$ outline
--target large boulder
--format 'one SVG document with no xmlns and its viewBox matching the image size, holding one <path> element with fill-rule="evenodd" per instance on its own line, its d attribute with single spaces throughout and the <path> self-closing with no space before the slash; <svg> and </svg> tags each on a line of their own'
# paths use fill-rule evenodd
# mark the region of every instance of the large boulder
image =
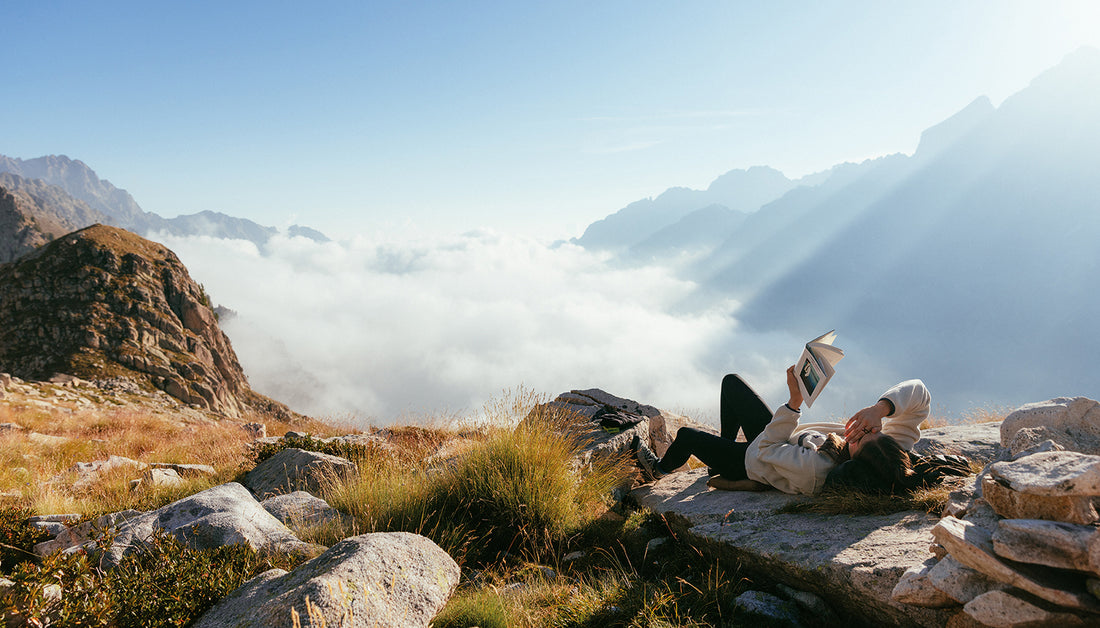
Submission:
<svg viewBox="0 0 1100 628">
<path fill-rule="evenodd" d="M 254 578 L 222 599 L 194 624 L 194 628 L 261 628 L 292 625 L 292 614 L 312 626 L 325 625 L 347 628 L 383 626 L 426 627 L 448 600 L 459 580 L 460 570 L 456 562 L 428 538 L 404 532 L 369 534 L 348 538 L 291 572 L 274 569 Z"/>
<path fill-rule="evenodd" d="M 355 464 L 342 457 L 294 448 L 286 448 L 260 463 L 244 477 L 243 484 L 261 499 L 276 495 L 302 490 L 315 494 L 321 493 L 322 483 L 329 479 L 349 476 L 357 472 Z"/>
<path fill-rule="evenodd" d="M 302 542 L 282 523 L 264 509 L 242 485 L 230 482 L 192 495 L 150 512 L 135 517 L 118 526 L 113 543 L 103 551 L 102 562 L 109 567 L 117 565 L 125 555 L 140 548 L 158 529 L 162 529 L 191 548 L 203 549 L 245 542 L 254 549 L 284 552 L 314 552 L 315 546 Z"/>
</svg>

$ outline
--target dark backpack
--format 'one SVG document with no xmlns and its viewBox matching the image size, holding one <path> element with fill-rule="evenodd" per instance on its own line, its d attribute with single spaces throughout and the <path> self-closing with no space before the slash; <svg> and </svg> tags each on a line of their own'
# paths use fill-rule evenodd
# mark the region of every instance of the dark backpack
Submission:
<svg viewBox="0 0 1100 628">
<path fill-rule="evenodd" d="M 605 404 L 594 414 L 592 420 L 596 422 L 606 431 L 610 433 L 617 433 L 630 428 L 642 421 L 645 417 L 641 415 L 613 407 Z"/>
</svg>

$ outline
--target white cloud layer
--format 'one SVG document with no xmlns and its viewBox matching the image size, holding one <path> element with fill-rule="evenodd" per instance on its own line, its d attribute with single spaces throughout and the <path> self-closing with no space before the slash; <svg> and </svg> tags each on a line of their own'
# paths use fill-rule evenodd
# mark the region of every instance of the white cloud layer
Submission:
<svg viewBox="0 0 1100 628">
<path fill-rule="evenodd" d="M 533 240 L 485 231 L 431 240 L 403 241 L 366 237 L 322 244 L 302 238 L 275 237 L 261 252 L 252 242 L 153 235 L 176 252 L 217 303 L 239 312 L 239 316 L 222 323 L 254 388 L 307 414 L 375 425 L 472 413 L 507 389 L 524 388 L 549 397 L 571 389 L 595 388 L 716 423 L 721 375 L 734 370 L 745 374 L 774 406 L 786 400 L 781 370 L 796 357 L 801 340 L 784 335 L 752 336 L 737 331 L 734 302 L 703 312 L 682 313 L 676 306 L 695 287 L 658 268 L 614 269 L 597 255 L 568 244 L 550 247 Z"/>
</svg>

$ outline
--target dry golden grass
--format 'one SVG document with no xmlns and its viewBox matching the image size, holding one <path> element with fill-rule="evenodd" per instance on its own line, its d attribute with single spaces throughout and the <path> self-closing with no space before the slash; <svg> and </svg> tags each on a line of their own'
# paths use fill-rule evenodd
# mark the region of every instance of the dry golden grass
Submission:
<svg viewBox="0 0 1100 628">
<path fill-rule="evenodd" d="M 248 434 L 235 422 L 185 419 L 134 407 L 104 407 L 73 411 L 0 407 L 0 422 L 12 422 L 24 427 L 25 431 L 8 431 L 0 435 L 0 492 L 19 505 L 30 507 L 40 513 L 75 512 L 90 514 L 162 503 L 231 479 L 247 461 Z M 217 472 L 214 477 L 189 480 L 179 487 L 131 492 L 130 481 L 142 475 L 140 470 L 128 467 L 107 471 L 85 488 L 72 488 L 77 474 L 69 470 L 78 462 L 106 460 L 111 456 L 120 456 L 145 463 L 158 462 L 212 465 Z"/>
</svg>

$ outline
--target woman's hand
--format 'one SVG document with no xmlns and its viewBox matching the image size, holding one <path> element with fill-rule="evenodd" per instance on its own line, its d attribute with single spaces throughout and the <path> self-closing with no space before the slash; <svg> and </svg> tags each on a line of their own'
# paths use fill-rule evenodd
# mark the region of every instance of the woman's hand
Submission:
<svg viewBox="0 0 1100 628">
<path fill-rule="evenodd" d="M 874 405 L 867 407 L 855 413 L 846 424 L 845 441 L 850 441 L 861 438 L 866 435 L 880 432 L 882 427 L 882 419 L 890 414 L 892 407 L 887 401 L 881 400 Z"/>
<path fill-rule="evenodd" d="M 798 383 L 797 376 L 795 372 L 795 365 L 791 365 L 787 370 L 787 381 L 790 397 L 787 405 L 794 410 L 798 411 L 803 402 L 803 398 Z"/>
</svg>

